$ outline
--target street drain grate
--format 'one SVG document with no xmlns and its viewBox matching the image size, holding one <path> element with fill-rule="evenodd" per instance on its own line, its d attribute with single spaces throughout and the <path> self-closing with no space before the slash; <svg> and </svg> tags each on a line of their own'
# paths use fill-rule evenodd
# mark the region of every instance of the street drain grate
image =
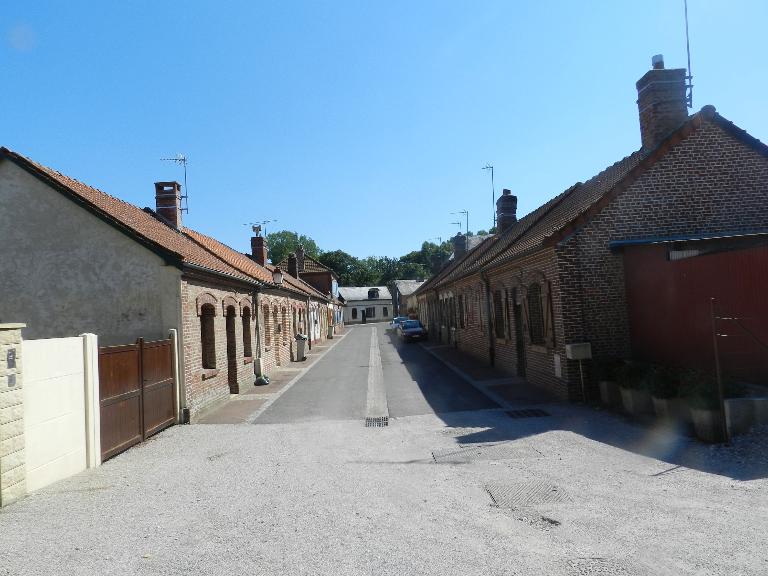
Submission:
<svg viewBox="0 0 768 576">
<path fill-rule="evenodd" d="M 385 417 L 366 417 L 365 422 L 365 427 L 388 427 L 388 417 L 384 416 Z"/>
<path fill-rule="evenodd" d="M 550 416 L 550 414 L 544 410 L 540 409 L 521 409 L 519 410 L 514 410 L 506 411 L 507 415 L 512 418 L 520 418 L 543 417 Z"/>
<path fill-rule="evenodd" d="M 496 506 L 503 508 L 510 508 L 515 509 L 546 504 L 560 503 L 570 501 L 570 497 L 562 488 L 539 480 L 534 480 L 517 484 L 486 484 L 484 487 Z"/>
<path fill-rule="evenodd" d="M 541 453 L 531 446 L 524 444 L 501 443 L 495 444 L 461 445 L 454 448 L 435 450 L 431 453 L 436 463 L 466 463 L 478 461 L 488 461 L 514 459 L 535 458 L 542 457 Z"/>
</svg>

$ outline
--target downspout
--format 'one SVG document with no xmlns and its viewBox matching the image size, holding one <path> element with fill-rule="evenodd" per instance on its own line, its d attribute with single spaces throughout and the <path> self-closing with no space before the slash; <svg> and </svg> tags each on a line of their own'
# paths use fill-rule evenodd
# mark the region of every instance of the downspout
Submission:
<svg viewBox="0 0 768 576">
<path fill-rule="evenodd" d="M 256 343 L 258 352 L 256 358 L 254 370 L 257 376 L 263 376 L 262 351 L 262 341 L 261 328 L 262 322 L 260 299 L 259 297 L 260 293 L 260 288 L 258 285 L 253 292 L 253 300 L 256 313 L 255 317 L 256 321 Z"/>
<path fill-rule="evenodd" d="M 311 308 L 311 297 L 307 295 L 307 312 L 306 316 L 307 326 L 307 331 L 309 350 L 313 349 L 312 348 L 312 332 L 313 328 Z"/>
<path fill-rule="evenodd" d="M 480 275 L 485 287 L 486 296 L 485 301 L 488 334 L 489 340 L 489 357 L 491 366 L 495 366 L 495 335 L 493 325 L 491 319 L 491 309 L 490 300 L 491 296 L 490 283 L 485 270 L 481 268 Z"/>
</svg>

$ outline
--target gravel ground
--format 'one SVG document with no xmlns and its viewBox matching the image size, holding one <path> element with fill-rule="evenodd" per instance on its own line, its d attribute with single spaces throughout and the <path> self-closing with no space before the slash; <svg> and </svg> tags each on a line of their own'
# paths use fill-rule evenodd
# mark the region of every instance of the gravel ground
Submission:
<svg viewBox="0 0 768 576">
<path fill-rule="evenodd" d="M 554 406 L 551 417 L 514 419 L 494 410 L 394 418 L 388 428 L 365 428 L 361 420 L 304 422 L 291 424 L 177 426 L 94 469 L 53 485 L 0 512 L 0 574 L 378 574 L 481 574 L 768 575 L 768 507 L 764 431 L 722 450 L 699 445 L 662 430 L 645 430 L 614 416 L 573 407 Z M 496 493 L 497 506 L 486 489 Z"/>
</svg>

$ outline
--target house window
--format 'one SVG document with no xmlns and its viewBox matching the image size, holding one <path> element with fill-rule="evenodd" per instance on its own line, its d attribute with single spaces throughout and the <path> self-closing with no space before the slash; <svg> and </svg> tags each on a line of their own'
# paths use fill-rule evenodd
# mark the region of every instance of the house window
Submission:
<svg viewBox="0 0 768 576">
<path fill-rule="evenodd" d="M 532 344 L 541 345 L 545 345 L 544 322 L 544 315 L 542 305 L 542 289 L 540 283 L 533 283 L 528 288 L 528 295 L 527 300 L 528 304 L 529 324 L 530 339 Z"/>
<path fill-rule="evenodd" d="M 201 308 L 200 322 L 201 332 L 201 351 L 202 367 L 205 369 L 216 369 L 215 328 L 215 307 L 211 304 L 203 304 Z"/>
<path fill-rule="evenodd" d="M 375 307 L 367 307 L 366 310 L 366 317 L 369 318 L 374 318 L 375 316 Z"/>
<path fill-rule="evenodd" d="M 251 323 L 251 312 L 249 307 L 244 307 L 242 313 L 243 344 L 244 351 L 243 353 L 245 357 L 252 357 Z"/>
<path fill-rule="evenodd" d="M 285 343 L 288 336 L 289 327 L 288 324 L 288 315 L 287 310 L 284 306 L 282 309 L 281 324 L 281 331 L 283 335 L 283 342 Z"/>
<path fill-rule="evenodd" d="M 371 299 L 378 299 L 379 297 L 379 291 L 377 288 L 373 288 L 368 290 L 368 298 Z"/>
<path fill-rule="evenodd" d="M 458 295 L 458 299 L 459 327 L 463 329 L 465 326 L 465 318 L 464 299 L 464 295 Z"/>
<path fill-rule="evenodd" d="M 387 307 L 383 307 L 383 316 L 386 317 L 388 316 L 388 309 Z"/>
<path fill-rule="evenodd" d="M 505 338 L 504 308 L 502 296 L 502 292 L 500 290 L 496 290 L 493 295 L 494 313 L 494 329 L 496 338 L 501 339 Z"/>
<path fill-rule="evenodd" d="M 358 312 L 357 308 L 352 308 L 352 319 L 357 319 L 358 316 Z"/>
<path fill-rule="evenodd" d="M 271 346 L 271 336 L 272 328 L 270 315 L 270 311 L 268 306 L 264 306 L 263 309 L 264 322 L 265 346 Z"/>
</svg>

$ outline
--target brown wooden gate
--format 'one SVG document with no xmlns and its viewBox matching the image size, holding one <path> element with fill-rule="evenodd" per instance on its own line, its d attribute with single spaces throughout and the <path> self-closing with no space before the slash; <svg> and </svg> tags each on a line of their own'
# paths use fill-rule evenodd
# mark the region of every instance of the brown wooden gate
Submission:
<svg viewBox="0 0 768 576">
<path fill-rule="evenodd" d="M 149 342 L 140 339 L 134 344 L 99 348 L 100 430 L 102 462 L 174 424 L 176 420 L 176 406 L 172 339 Z"/>
</svg>

